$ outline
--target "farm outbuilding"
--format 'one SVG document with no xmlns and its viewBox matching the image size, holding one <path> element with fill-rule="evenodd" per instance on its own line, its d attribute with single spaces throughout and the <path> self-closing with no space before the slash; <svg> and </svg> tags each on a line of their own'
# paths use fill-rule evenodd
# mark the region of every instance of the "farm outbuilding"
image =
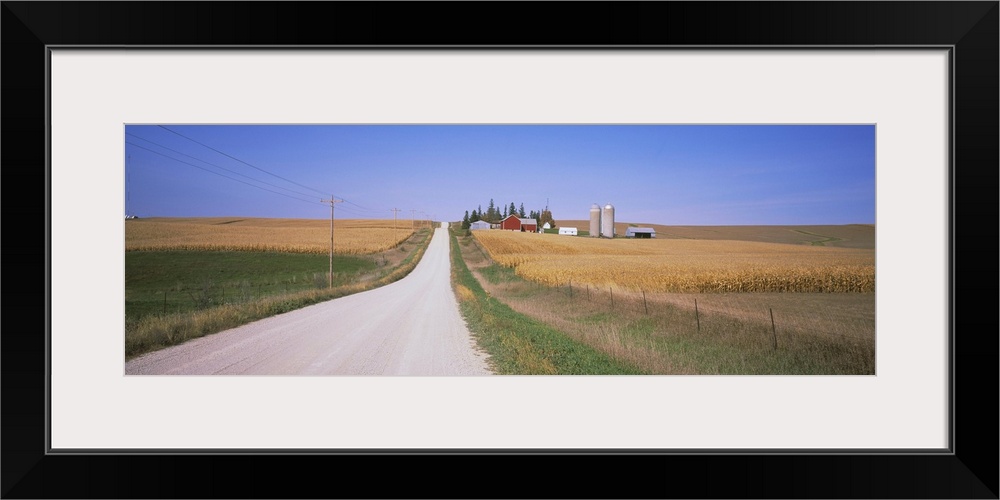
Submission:
<svg viewBox="0 0 1000 500">
<path fill-rule="evenodd" d="M 520 218 L 516 215 L 510 215 L 499 223 L 498 229 L 527 232 L 537 232 L 537 221 L 534 219 Z"/>
<path fill-rule="evenodd" d="M 615 238 L 615 211 L 614 206 L 609 203 L 606 204 L 601 213 L 601 217 L 600 224 L 602 237 L 611 238 Z"/>
<path fill-rule="evenodd" d="M 576 227 L 560 227 L 559 230 L 559 234 L 562 235 L 578 235 L 578 231 Z"/>
<path fill-rule="evenodd" d="M 521 219 L 515 215 L 511 215 L 501 221 L 499 229 L 517 231 L 521 231 Z"/>
<path fill-rule="evenodd" d="M 656 236 L 655 229 L 651 228 L 632 227 L 628 227 L 625 234 L 626 238 L 655 238 Z"/>
<path fill-rule="evenodd" d="M 470 224 L 470 230 L 487 230 L 491 229 L 491 224 L 485 221 L 476 221 Z"/>
<path fill-rule="evenodd" d="M 589 237 L 601 237 L 601 207 L 597 204 L 593 204 L 590 210 L 590 220 Z"/>
</svg>

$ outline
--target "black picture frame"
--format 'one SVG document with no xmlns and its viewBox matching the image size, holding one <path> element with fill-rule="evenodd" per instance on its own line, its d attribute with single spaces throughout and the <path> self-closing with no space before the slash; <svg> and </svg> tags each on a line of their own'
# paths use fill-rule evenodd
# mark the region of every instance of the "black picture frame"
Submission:
<svg viewBox="0 0 1000 500">
<path fill-rule="evenodd" d="M 544 8 L 539 3 L 165 2 L 2 2 L 2 7 L 3 147 L 0 151 L 6 184 L 4 258 L 16 270 L 36 270 L 22 281 L 8 276 L 2 344 L 2 493 L 4 498 L 155 498 L 458 497 L 667 498 L 998 498 L 997 367 L 996 263 L 998 187 L 999 2 L 676 2 L 554 3 Z M 322 46 L 595 47 L 735 46 L 750 47 L 951 47 L 953 110 L 951 234 L 952 402 L 951 453 L 731 454 L 533 453 L 529 452 L 301 454 L 248 453 L 50 454 L 47 448 L 47 360 L 49 253 L 47 122 L 47 46 L 87 47 L 124 46 Z M 380 470 L 378 482 L 367 481 L 370 470 Z M 46 280 L 33 275 L 44 268 Z M 424 468 L 439 471 L 429 478 Z"/>
</svg>

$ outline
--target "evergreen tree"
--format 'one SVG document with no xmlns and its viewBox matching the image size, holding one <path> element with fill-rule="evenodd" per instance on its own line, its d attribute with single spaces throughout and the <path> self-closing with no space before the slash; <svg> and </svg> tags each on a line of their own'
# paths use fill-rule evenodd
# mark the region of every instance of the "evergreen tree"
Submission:
<svg viewBox="0 0 1000 500">
<path fill-rule="evenodd" d="M 470 226 L 470 216 L 468 211 L 465 211 L 465 214 L 463 218 L 462 225 L 462 229 L 468 229 Z"/>
<path fill-rule="evenodd" d="M 504 211 L 502 216 L 501 219 L 506 219 L 508 214 L 507 209 L 508 208 L 504 207 Z"/>
<path fill-rule="evenodd" d="M 474 209 L 471 214 L 469 219 L 470 223 L 479 221 L 480 219 L 479 213 Z"/>
<path fill-rule="evenodd" d="M 491 199 L 488 206 L 486 220 L 489 222 L 496 222 L 497 213 L 493 199 Z"/>
<path fill-rule="evenodd" d="M 524 206 L 522 201 L 519 210 L 519 217 L 524 218 L 526 217 L 526 214 Z"/>
<path fill-rule="evenodd" d="M 510 204 L 508 213 L 512 215 L 516 215 L 517 213 L 517 209 L 513 201 Z"/>
</svg>

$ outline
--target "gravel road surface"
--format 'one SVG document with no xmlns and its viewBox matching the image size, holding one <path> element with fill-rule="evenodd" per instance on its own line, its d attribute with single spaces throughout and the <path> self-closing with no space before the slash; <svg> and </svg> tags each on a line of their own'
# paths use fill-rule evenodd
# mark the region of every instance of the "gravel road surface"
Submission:
<svg viewBox="0 0 1000 500">
<path fill-rule="evenodd" d="M 485 355 L 478 350 L 461 316 L 450 283 L 449 235 L 443 223 L 435 232 L 423 258 L 408 276 L 397 282 L 372 290 L 314 305 L 140 356 L 125 363 L 125 374 L 238 375 L 490 375 Z"/>
</svg>

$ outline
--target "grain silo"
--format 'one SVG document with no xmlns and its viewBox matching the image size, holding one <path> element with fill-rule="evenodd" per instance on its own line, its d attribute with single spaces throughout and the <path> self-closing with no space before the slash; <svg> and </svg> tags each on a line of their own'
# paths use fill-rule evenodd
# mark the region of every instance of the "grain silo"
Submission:
<svg viewBox="0 0 1000 500">
<path fill-rule="evenodd" d="M 614 238 L 615 231 L 614 228 L 614 208 L 609 202 L 603 209 L 601 220 L 601 236 L 609 238 Z"/>
<path fill-rule="evenodd" d="M 590 228 L 589 235 L 592 237 L 600 237 L 601 233 L 600 226 L 601 213 L 601 209 L 599 205 L 595 203 L 592 206 L 590 210 Z"/>
</svg>

